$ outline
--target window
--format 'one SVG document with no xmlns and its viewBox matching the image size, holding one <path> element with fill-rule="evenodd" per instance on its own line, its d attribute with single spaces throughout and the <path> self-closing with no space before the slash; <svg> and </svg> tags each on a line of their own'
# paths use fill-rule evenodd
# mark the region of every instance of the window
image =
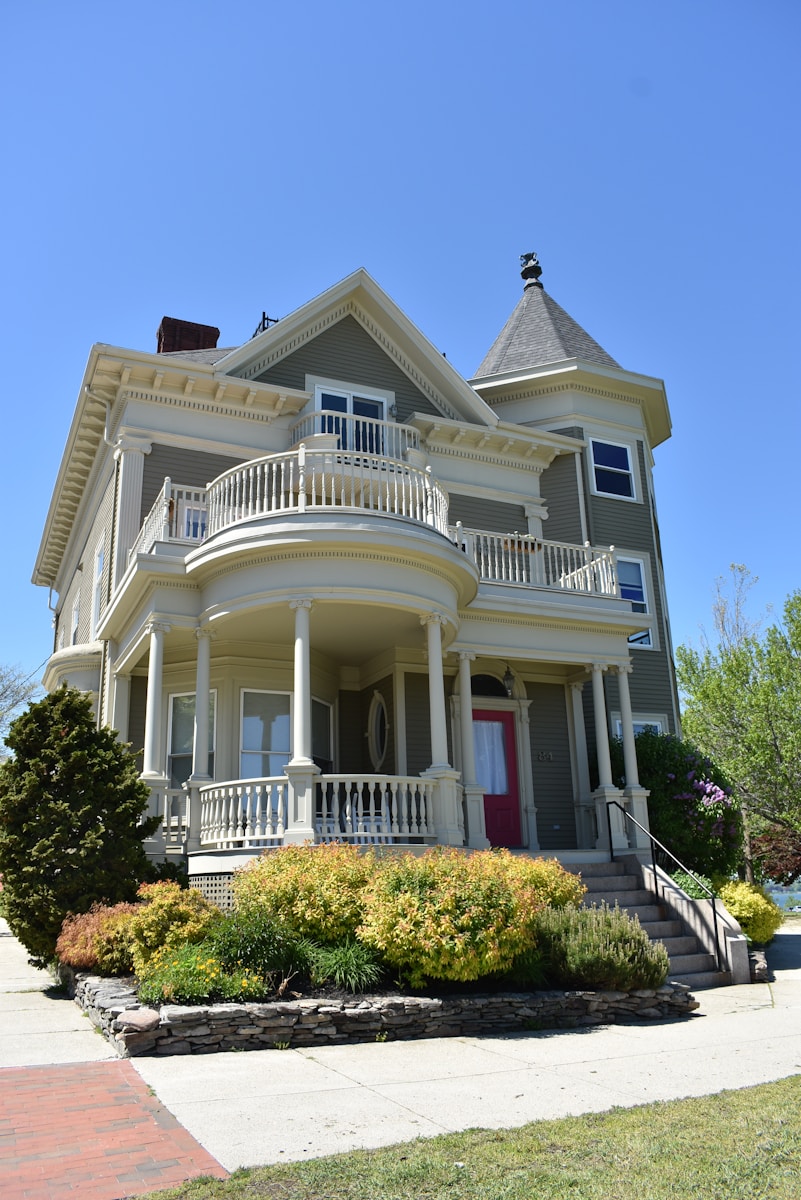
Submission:
<svg viewBox="0 0 801 1200">
<path fill-rule="evenodd" d="M 283 775 L 292 755 L 291 696 L 287 693 L 243 691 L 242 698 L 240 757 L 240 778 L 267 778 Z M 331 745 L 331 710 L 328 704 L 312 699 L 312 758 L 323 771 L 331 769 L 332 762 Z"/>
<path fill-rule="evenodd" d="M 94 564 L 92 619 L 91 637 L 93 641 L 96 637 L 101 611 L 105 547 L 105 535 L 96 550 Z"/>
<path fill-rule="evenodd" d="M 195 715 L 196 702 L 195 693 L 189 694 L 178 694 L 170 696 L 170 723 L 168 743 L 169 749 L 167 774 L 170 780 L 170 788 L 181 788 L 191 775 L 192 771 Z M 209 709 L 209 773 L 212 777 L 214 773 L 215 722 L 216 694 L 211 691 Z"/>
<path fill-rule="evenodd" d="M 635 493 L 630 451 L 627 445 L 590 439 L 593 476 L 593 490 L 598 494 L 631 499 L 635 499 Z"/>
<path fill-rule="evenodd" d="M 663 733 L 666 727 L 665 720 L 662 716 L 655 717 L 645 716 L 634 716 L 632 723 L 635 736 L 640 733 L 649 730 L 655 733 Z M 615 736 L 622 737 L 622 720 L 618 717 L 614 720 Z"/>
<path fill-rule="evenodd" d="M 78 645 L 80 612 L 80 599 L 76 598 L 73 605 L 72 614 L 72 620 L 70 641 L 72 645 Z"/>
<path fill-rule="evenodd" d="M 359 450 L 369 453 L 382 453 L 384 449 L 385 431 L 382 425 L 373 422 L 385 422 L 390 396 L 368 390 L 330 384 L 317 383 L 315 387 L 315 407 L 321 413 L 320 432 L 336 434 L 341 449 Z"/>
<path fill-rule="evenodd" d="M 201 503 L 193 503 L 187 500 L 181 500 L 179 504 L 178 529 L 178 536 L 187 540 L 202 541 L 205 537 L 206 533 L 207 511 L 205 505 Z"/>
<path fill-rule="evenodd" d="M 645 587 L 645 576 L 643 563 L 639 560 L 618 557 L 617 564 L 619 585 L 622 597 L 632 603 L 632 612 L 644 614 L 648 613 L 647 597 Z M 630 645 L 652 647 L 652 640 L 650 628 L 628 636 L 628 641 Z"/>
<path fill-rule="evenodd" d="M 382 694 L 376 690 L 373 694 L 368 715 L 368 749 L 372 766 L 376 772 L 381 768 L 386 754 L 388 741 L 388 716 L 386 703 Z"/>
</svg>

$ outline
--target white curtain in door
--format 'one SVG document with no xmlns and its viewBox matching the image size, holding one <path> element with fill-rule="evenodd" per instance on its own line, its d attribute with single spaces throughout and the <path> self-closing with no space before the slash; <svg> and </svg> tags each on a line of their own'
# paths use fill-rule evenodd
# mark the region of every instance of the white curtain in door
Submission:
<svg viewBox="0 0 801 1200">
<path fill-rule="evenodd" d="M 490 795 L 501 795 L 508 793 L 508 784 L 505 751 L 504 726 L 501 721 L 473 720 L 477 783 Z"/>
</svg>

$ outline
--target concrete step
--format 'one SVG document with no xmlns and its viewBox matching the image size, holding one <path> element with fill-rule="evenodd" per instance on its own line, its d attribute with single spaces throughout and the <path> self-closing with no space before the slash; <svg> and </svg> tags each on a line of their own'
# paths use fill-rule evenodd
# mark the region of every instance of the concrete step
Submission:
<svg viewBox="0 0 801 1200">
<path fill-rule="evenodd" d="M 579 875 L 584 879 L 600 875 L 613 876 L 622 876 L 626 874 L 626 865 L 619 862 L 593 862 L 582 863 L 567 863 L 563 864 L 566 870 Z"/>
<path fill-rule="evenodd" d="M 682 928 L 681 923 L 677 920 L 654 920 L 656 921 L 639 922 L 651 940 L 663 940 L 667 938 L 679 937 L 682 933 Z"/>
<path fill-rule="evenodd" d="M 624 909 L 629 915 L 638 917 L 641 925 L 646 926 L 657 922 L 662 923 L 665 919 L 665 915 L 664 910 L 661 905 L 653 904 L 640 904 L 633 906 L 625 906 Z"/>
<path fill-rule="evenodd" d="M 681 975 L 686 975 L 704 973 L 718 970 L 714 955 L 696 952 L 692 953 L 670 956 L 670 968 L 671 978 L 674 973 Z"/>
<path fill-rule="evenodd" d="M 698 942 L 694 935 L 677 935 L 675 936 L 664 936 L 654 940 L 658 940 L 664 945 L 668 952 L 671 962 L 679 956 L 686 955 L 692 955 L 698 953 Z"/>
<path fill-rule="evenodd" d="M 696 972 L 685 974 L 675 974 L 671 972 L 668 977 L 668 982 L 682 983 L 691 988 L 692 992 L 712 988 L 728 986 L 732 985 L 732 977 L 729 971 L 710 970 L 703 972 Z"/>
<path fill-rule="evenodd" d="M 639 881 L 633 875 L 599 875 L 583 880 L 587 889 L 587 895 L 591 897 L 599 892 L 622 893 L 640 889 Z"/>
<path fill-rule="evenodd" d="M 624 891 L 596 892 L 586 894 L 582 902 L 585 907 L 599 906 L 605 902 L 610 908 L 617 904 L 622 909 L 629 910 L 643 906 L 651 906 L 653 902 L 653 894 L 647 890 L 636 888 Z"/>
</svg>

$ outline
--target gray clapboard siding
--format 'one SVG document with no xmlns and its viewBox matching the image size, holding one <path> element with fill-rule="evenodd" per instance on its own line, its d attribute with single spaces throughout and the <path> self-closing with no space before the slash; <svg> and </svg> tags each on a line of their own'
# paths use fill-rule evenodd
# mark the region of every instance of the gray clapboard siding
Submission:
<svg viewBox="0 0 801 1200">
<path fill-rule="evenodd" d="M 386 677 L 380 681 L 359 692 L 343 690 L 339 694 L 339 769 L 343 772 L 375 773 L 376 769 L 371 762 L 367 735 L 370 710 L 374 692 L 378 691 L 383 697 L 387 711 L 388 730 L 386 755 L 379 770 L 380 774 L 395 774 L 396 769 L 393 686 L 391 677 Z"/>
<path fill-rule="evenodd" d="M 417 775 L 431 766 L 431 755 L 428 677 L 425 673 L 406 672 L 404 676 L 405 684 L 407 770 L 408 775 Z"/>
<path fill-rule="evenodd" d="M 378 389 L 392 391 L 395 395 L 398 422 L 405 423 L 414 412 L 442 416 L 431 401 L 381 348 L 355 318 L 348 315 L 257 377 L 259 382 L 301 389 L 306 388 L 306 374 Z"/>
<path fill-rule="evenodd" d="M 531 701 L 529 712 L 532 765 L 532 778 L 534 805 L 537 811 L 537 831 L 541 850 L 572 849 L 577 846 L 570 746 L 565 688 L 558 684 L 531 682 L 526 685 L 527 696 Z"/>
<path fill-rule="evenodd" d="M 123 739 L 130 743 L 132 750 L 136 757 L 137 765 L 139 770 L 143 770 L 143 752 L 145 729 L 147 678 L 143 676 L 132 676 L 131 681 L 129 703 L 129 718 L 127 735 Z"/>
<path fill-rule="evenodd" d="M 579 475 L 576 469 L 575 456 L 571 454 L 558 456 L 541 476 L 540 492 L 548 510 L 548 518 L 543 524 L 543 536 L 549 540 L 578 544 L 582 543 L 581 503 L 579 493 Z"/>
<path fill-rule="evenodd" d="M 484 498 L 454 491 L 449 491 L 449 524 L 460 522 L 467 528 L 484 530 L 503 533 L 527 533 L 528 525 L 523 506 Z"/>
<path fill-rule="evenodd" d="M 150 454 L 145 456 L 144 465 L 142 500 L 140 518 L 142 522 L 150 511 L 167 476 L 175 483 L 191 487 L 203 488 L 218 476 L 242 462 L 243 458 L 204 452 L 161 444 L 154 444 Z"/>
</svg>

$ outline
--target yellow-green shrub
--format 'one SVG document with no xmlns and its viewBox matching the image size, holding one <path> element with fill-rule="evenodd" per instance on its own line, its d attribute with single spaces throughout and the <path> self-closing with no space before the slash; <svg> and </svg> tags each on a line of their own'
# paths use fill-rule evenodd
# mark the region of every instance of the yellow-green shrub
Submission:
<svg viewBox="0 0 801 1200">
<path fill-rule="evenodd" d="M 533 946 L 533 920 L 540 906 L 532 887 L 516 875 L 502 857 L 488 851 L 469 855 L 440 846 L 419 857 L 409 854 L 383 860 L 364 896 L 364 917 L 356 936 L 377 951 L 411 986 L 422 987 L 428 979 L 468 981 L 509 969 L 515 957 Z"/>
<path fill-rule="evenodd" d="M 139 976 L 154 952 L 162 948 L 201 941 L 220 918 L 219 910 L 196 889 L 183 889 L 173 881 L 162 881 L 151 884 L 142 884 L 138 890 L 139 897 L 144 902 L 130 919 L 129 929 L 132 941 L 132 954 L 135 971 Z"/>
<path fill-rule="evenodd" d="M 783 921 L 783 915 L 780 909 L 767 895 L 761 887 L 742 881 L 734 881 L 723 884 L 718 890 L 718 894 L 729 912 L 738 922 L 749 940 L 761 944 L 769 942 L 773 937 Z"/>
<path fill-rule="evenodd" d="M 317 845 L 289 845 L 269 852 L 234 874 L 233 889 L 237 912 L 264 907 L 296 933 L 327 945 L 354 935 L 363 913 L 363 894 L 376 869 L 376 861 L 372 851 L 361 853 L 357 847 L 342 842 Z"/>
<path fill-rule="evenodd" d="M 207 943 L 166 946 L 154 952 L 142 967 L 138 991 L 139 999 L 149 1004 L 172 1003 L 196 1004 L 206 1002 L 264 999 L 274 991 L 275 979 L 247 968 L 226 971 Z"/>
<path fill-rule="evenodd" d="M 557 859 L 531 858 L 520 855 L 512 855 L 506 850 L 494 850 L 491 855 L 499 870 L 505 870 L 514 886 L 530 890 L 536 898 L 537 905 L 558 908 L 579 904 L 587 890 L 580 877 L 564 868 Z"/>
<path fill-rule="evenodd" d="M 63 923 L 56 945 L 56 955 L 60 962 L 77 970 L 92 971 L 103 975 L 126 974 L 133 970 L 130 924 L 132 918 L 138 911 L 138 905 L 122 902 L 113 906 L 96 904 L 86 913 L 68 916 Z"/>
</svg>

